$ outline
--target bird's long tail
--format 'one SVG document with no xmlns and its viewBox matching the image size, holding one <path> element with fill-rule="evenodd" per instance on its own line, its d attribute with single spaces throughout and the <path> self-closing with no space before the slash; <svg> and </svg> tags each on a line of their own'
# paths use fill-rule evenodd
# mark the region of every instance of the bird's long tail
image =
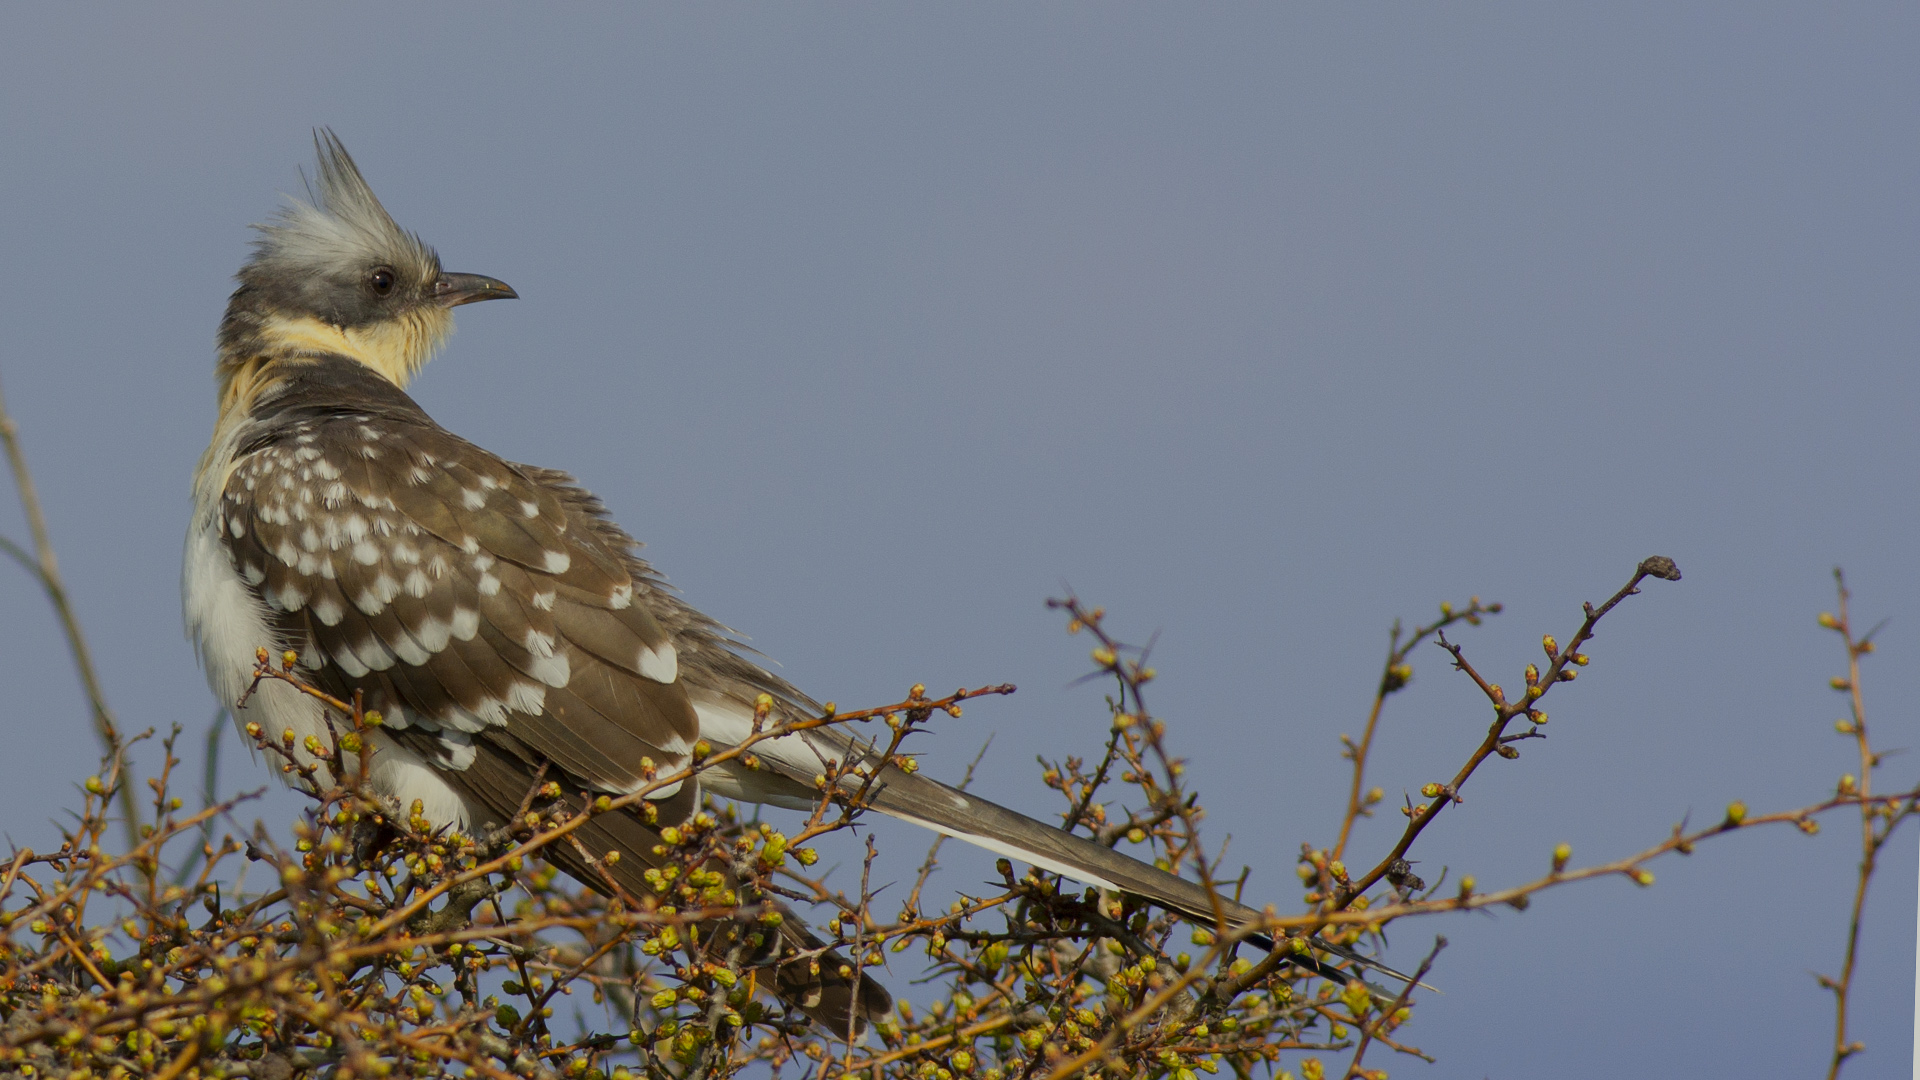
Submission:
<svg viewBox="0 0 1920 1080">
<path fill-rule="evenodd" d="M 867 797 L 872 808 L 889 816 L 928 828 L 984 849 L 1099 888 L 1135 895 L 1181 914 L 1195 923 L 1234 931 L 1263 919 L 1261 913 L 1203 886 L 1079 836 L 923 776 L 888 766 Z M 1317 938 L 1311 947 L 1407 983 L 1411 978 L 1371 958 Z M 1312 956 L 1290 956 L 1292 962 L 1344 983 L 1349 976 Z M 1271 952 L 1275 940 L 1267 933 L 1254 933 L 1245 940 Z"/>
</svg>

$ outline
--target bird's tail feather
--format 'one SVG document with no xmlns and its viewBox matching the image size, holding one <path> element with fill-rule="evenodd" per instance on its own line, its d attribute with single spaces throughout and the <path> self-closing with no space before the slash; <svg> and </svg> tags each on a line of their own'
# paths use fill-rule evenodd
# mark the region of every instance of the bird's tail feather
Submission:
<svg viewBox="0 0 1920 1080">
<path fill-rule="evenodd" d="M 873 809 L 1095 887 L 1136 895 L 1176 912 L 1197 923 L 1236 930 L 1262 919 L 1262 913 L 1195 882 L 1172 874 L 1086 838 L 1065 831 L 925 777 L 888 766 L 867 797 Z M 1311 947 L 1408 983 L 1411 978 L 1369 957 L 1318 938 Z M 1349 976 L 1310 955 L 1288 957 L 1291 962 L 1343 983 Z M 1271 952 L 1276 943 L 1270 935 L 1256 932 L 1246 940 Z"/>
</svg>

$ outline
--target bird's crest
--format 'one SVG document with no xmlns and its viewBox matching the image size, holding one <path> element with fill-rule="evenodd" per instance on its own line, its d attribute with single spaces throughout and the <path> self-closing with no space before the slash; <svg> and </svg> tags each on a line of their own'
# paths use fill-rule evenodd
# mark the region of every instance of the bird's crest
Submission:
<svg viewBox="0 0 1920 1080">
<path fill-rule="evenodd" d="M 317 163 L 316 176 L 307 179 L 308 200 L 289 199 L 270 222 L 253 226 L 261 233 L 241 278 L 286 274 L 336 276 L 356 274 L 372 263 L 391 263 L 406 278 L 429 281 L 438 271 L 439 261 L 435 252 L 415 235 L 399 227 L 378 200 L 340 140 L 329 129 L 321 128 L 314 135 Z"/>
</svg>

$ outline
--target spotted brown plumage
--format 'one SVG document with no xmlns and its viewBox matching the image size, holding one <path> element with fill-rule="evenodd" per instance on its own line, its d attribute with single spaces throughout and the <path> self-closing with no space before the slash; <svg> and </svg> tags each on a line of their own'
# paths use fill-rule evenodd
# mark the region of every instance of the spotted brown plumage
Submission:
<svg viewBox="0 0 1920 1080">
<path fill-rule="evenodd" d="M 357 693 L 386 719 L 377 757 L 406 754 L 440 776 L 455 803 L 422 799 L 447 821 L 465 829 L 508 821 L 538 779 L 554 779 L 572 794 L 627 793 L 643 785 L 647 772 L 684 767 L 699 729 L 671 636 L 654 614 L 661 588 L 632 545 L 563 474 L 515 466 L 438 428 L 403 392 L 358 362 L 325 355 L 305 358 L 254 400 L 209 524 L 237 580 L 257 599 L 271 647 L 293 650 L 312 682 L 343 698 Z M 891 998 L 876 982 L 856 983 L 837 974 L 842 958 L 778 963 L 780 955 L 818 956 L 824 945 L 795 918 L 759 947 L 781 996 L 838 1030 L 886 1011 Z M 634 813 L 594 817 L 576 836 L 596 858 L 613 849 L 630 855 L 614 871 L 624 888 L 645 895 L 644 871 L 661 837 Z M 668 785 L 650 793 L 658 818 L 682 822 L 698 805 L 697 785 Z M 547 854 L 588 884 L 604 887 L 604 879 L 568 845 Z M 675 613 L 682 637 L 711 649 L 721 640 L 685 611 Z M 415 779 L 386 787 L 402 803 L 422 794 Z"/>
<path fill-rule="evenodd" d="M 255 650 L 293 651 L 310 679 L 342 699 L 357 693 L 387 721 L 372 737 L 371 787 L 404 808 L 417 799 L 429 820 L 476 832 L 508 821 L 539 776 L 578 796 L 635 792 L 651 771 L 684 767 L 696 741 L 735 746 L 751 733 L 757 696 L 771 695 L 777 721 L 816 713 L 815 702 L 747 656 L 729 632 L 668 589 L 597 500 L 561 472 L 511 463 L 439 427 L 403 389 L 449 331 L 453 306 L 516 295 L 494 278 L 444 272 L 434 251 L 393 223 L 336 139 L 323 132 L 315 202 L 293 204 L 267 226 L 241 273 L 218 336 L 219 422 L 197 475 L 182 587 L 186 619 L 216 696 L 232 705 L 250 683 Z M 575 835 L 592 858 L 619 849 L 615 883 L 641 895 L 658 825 L 687 819 L 704 793 L 805 810 L 821 796 L 814 781 L 834 762 L 856 762 L 872 774 L 870 808 L 1101 888 L 1135 894 L 1203 923 L 1245 927 L 1262 914 L 1144 862 L 885 762 L 854 734 L 827 727 L 756 744 L 757 768 L 730 761 L 648 794 L 648 814 L 631 809 L 595 817 Z M 789 917 L 754 949 L 781 998 L 839 1032 L 855 1031 L 890 1008 L 890 996 Z M 266 683 L 237 720 L 326 739 L 327 725 L 317 702 L 280 683 Z M 610 885 L 570 844 L 547 854 L 594 889 Z M 1372 964 L 1340 947 L 1314 942 L 1342 959 Z"/>
<path fill-rule="evenodd" d="M 326 356 L 297 371 L 253 410 L 257 430 L 225 484 L 216 527 L 241 577 L 267 603 L 272 627 L 319 683 L 341 694 L 359 690 L 396 730 L 418 726 L 441 741 L 440 763 L 464 768 L 473 736 L 494 727 L 596 790 L 624 795 L 642 785 L 650 768 L 680 769 L 698 735 L 698 721 L 678 674 L 675 645 L 644 604 L 634 604 L 635 573 L 547 483 L 437 427 L 398 389 L 351 360 Z M 323 387 L 334 411 L 316 417 L 303 407 Z"/>
</svg>

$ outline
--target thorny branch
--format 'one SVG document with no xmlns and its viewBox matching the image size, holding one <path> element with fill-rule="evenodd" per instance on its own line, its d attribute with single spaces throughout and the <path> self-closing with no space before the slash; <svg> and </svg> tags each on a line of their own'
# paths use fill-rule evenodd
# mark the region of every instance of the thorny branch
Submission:
<svg viewBox="0 0 1920 1080">
<path fill-rule="evenodd" d="M 1408 825 L 1393 850 L 1357 881 L 1342 884 L 1329 904 L 1333 910 L 1344 908 L 1387 874 L 1396 861 L 1403 860 L 1415 840 L 1449 802 L 1458 802 L 1461 788 L 1487 758 L 1497 753 L 1508 758 L 1519 756 L 1506 740 L 1505 731 L 1514 720 L 1523 716 L 1537 726 L 1545 721 L 1545 713 L 1535 707 L 1556 683 L 1575 679 L 1575 669 L 1588 663 L 1579 648 L 1592 637 L 1598 622 L 1626 597 L 1639 593 L 1639 584 L 1649 576 L 1671 581 L 1680 580 L 1680 572 L 1671 559 L 1655 556 L 1642 561 L 1627 584 L 1599 607 L 1584 605 L 1585 619 L 1568 644 L 1557 649 L 1551 636 L 1542 640 L 1549 664 L 1543 674 L 1530 664 L 1526 689 L 1520 701 L 1508 702 L 1500 685 L 1489 683 L 1465 658 L 1463 648 L 1448 642 L 1443 631 L 1436 631 L 1437 642 L 1452 655 L 1456 667 L 1467 673 L 1492 703 L 1496 715 L 1485 737 L 1450 781 L 1428 794 L 1430 803 L 1410 808 Z"/>
<path fill-rule="evenodd" d="M 186 816 L 172 794 L 173 738 L 155 787 L 153 830 L 125 855 L 108 856 L 97 841 L 128 781 L 112 767 L 88 784 L 81 819 L 52 854 L 16 851 L 0 872 L 0 1076 L 90 1068 L 94 1075 L 261 1078 L 415 1076 L 721 1078 L 750 1067 L 800 1080 L 1066 1077 L 1094 1072 L 1191 1080 L 1195 1073 L 1295 1066 L 1304 1078 L 1333 1075 L 1318 1055 L 1348 1052 L 1347 1080 L 1384 1075 L 1362 1059 L 1375 1046 L 1426 1058 L 1403 1035 L 1416 1010 L 1414 986 L 1392 992 L 1282 966 L 1286 953 L 1322 939 L 1352 946 L 1401 919 L 1528 903 L 1536 893 L 1612 876 L 1650 884 L 1649 863 L 1724 834 L 1785 824 L 1814 832 L 1820 814 L 1856 808 L 1867 844 L 1843 974 L 1830 982 L 1839 1004 L 1835 1066 L 1848 1055 L 1846 1008 L 1872 856 L 1896 824 L 1915 813 L 1920 790 L 1874 795 L 1856 661 L 1872 644 L 1851 634 L 1845 595 L 1833 623 L 1846 641 L 1862 776 L 1816 805 L 1759 815 L 1736 803 L 1717 824 L 1673 833 L 1630 857 L 1574 869 L 1562 845 L 1540 879 L 1482 892 L 1469 877 L 1444 894 L 1413 877 L 1404 856 L 1480 765 L 1547 722 L 1537 703 L 1580 668 L 1596 623 L 1647 576 L 1678 578 L 1670 562 L 1648 559 L 1625 589 L 1587 615 L 1565 649 L 1546 639 L 1547 669 L 1529 668 L 1526 693 L 1511 702 L 1443 634 L 1499 609 L 1476 602 L 1394 638 L 1362 740 L 1347 747 L 1354 772 L 1336 846 L 1303 852 L 1304 906 L 1239 928 L 1191 927 L 1191 955 L 1172 915 L 1000 861 L 998 883 L 929 910 L 938 845 L 928 852 L 896 916 L 880 915 L 872 836 L 852 896 L 803 871 L 818 860 L 808 842 L 859 823 L 881 762 L 914 768 L 904 739 L 974 696 L 1010 692 L 1000 685 L 930 699 L 919 685 L 893 706 L 776 721 L 763 701 L 751 736 L 736 747 L 697 746 L 688 766 L 652 776 L 640 792 L 568 801 L 558 784 L 536 777 L 510 832 L 466 838 L 356 786 L 369 771 L 378 717 L 309 685 L 288 656 L 260 655 L 255 674 L 313 696 L 333 713 L 331 736 L 302 742 L 246 725 L 255 747 L 309 802 L 289 851 L 262 830 L 211 839 L 238 799 Z M 1058 600 L 1072 631 L 1092 636 L 1095 675 L 1113 680 L 1110 736 L 1091 765 L 1073 756 L 1044 767 L 1069 825 L 1198 877 L 1218 898 L 1230 878 L 1201 844 L 1202 810 L 1142 689 L 1155 677 L 1146 653 L 1116 639 L 1099 608 Z M 711 803 L 685 824 L 661 828 L 643 893 L 610 899 L 568 884 L 540 856 L 597 814 L 644 808 L 647 796 L 788 733 L 863 720 L 883 720 L 887 733 L 822 766 L 817 807 L 790 835 Z M 1448 785 L 1433 785 L 1396 844 L 1370 873 L 1350 880 L 1342 863 L 1357 819 L 1381 800 L 1362 794 L 1384 698 L 1404 685 L 1414 645 L 1434 638 L 1495 706 L 1495 722 Z M 760 893 L 825 905 L 824 944 L 861 969 L 917 947 L 922 987 L 863 1042 L 836 1040 L 762 998 L 768 977 L 714 928 L 776 917 Z M 1237 954 L 1254 932 L 1294 939 L 1258 961 Z M 752 895 L 710 869 L 719 864 L 755 879 Z M 269 872 L 264 895 L 244 891 L 249 864 Z"/>
<path fill-rule="evenodd" d="M 1364 777 L 1376 730 L 1386 699 L 1406 686 L 1412 680 L 1413 670 L 1408 661 L 1415 649 L 1429 638 L 1462 621 L 1477 627 L 1483 616 L 1503 611 L 1501 603 L 1483 605 L 1477 596 L 1471 598 L 1466 609 L 1455 610 L 1451 604 L 1441 604 L 1441 619 L 1415 628 L 1402 639 L 1402 624 L 1396 619 L 1390 630 L 1389 650 L 1360 741 L 1357 746 L 1342 736 L 1344 756 L 1352 762 L 1352 775 L 1346 813 L 1343 817 L 1338 839 L 1330 851 L 1331 860 L 1342 860 L 1354 824 L 1359 818 L 1371 814 L 1367 808 L 1381 800 L 1377 788 L 1363 797 Z"/>
<path fill-rule="evenodd" d="M 1820 977 L 1820 983 L 1834 993 L 1836 1012 L 1834 1042 L 1827 1080 L 1836 1080 L 1846 1060 L 1866 1047 L 1848 1037 L 1849 1010 L 1866 897 L 1881 851 L 1899 825 L 1920 811 L 1920 791 L 1890 800 L 1873 798 L 1873 772 L 1880 766 L 1882 755 L 1873 749 L 1869 736 L 1860 672 L 1860 658 L 1874 651 L 1873 631 L 1856 636 L 1852 623 L 1850 595 L 1843 573 L 1836 567 L 1834 571 L 1838 613 L 1822 613 L 1819 623 L 1839 636 L 1846 653 L 1847 675 L 1832 680 L 1833 689 L 1847 693 L 1850 716 L 1837 722 L 1836 730 L 1855 740 L 1859 764 L 1858 779 L 1849 773 L 1841 778 L 1838 788 L 1842 798 L 1851 795 L 1860 809 L 1861 855 L 1851 906 L 1842 968 L 1838 978 Z"/>
</svg>

